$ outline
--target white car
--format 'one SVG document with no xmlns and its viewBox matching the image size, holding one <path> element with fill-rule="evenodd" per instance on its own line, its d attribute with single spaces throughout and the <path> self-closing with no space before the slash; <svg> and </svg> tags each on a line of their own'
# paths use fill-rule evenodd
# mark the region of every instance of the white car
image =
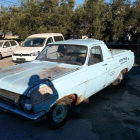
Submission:
<svg viewBox="0 0 140 140">
<path fill-rule="evenodd" d="M 18 47 L 19 47 L 19 43 L 17 41 L 13 40 L 0 40 L 0 59 L 4 58 L 2 57 L 11 56 L 12 55 L 14 50 Z"/>
<path fill-rule="evenodd" d="M 30 36 L 23 42 L 19 48 L 15 50 L 13 55 L 12 58 L 13 58 L 13 62 L 18 63 L 32 61 L 36 59 L 36 58 L 40 53 L 46 46 L 48 43 L 57 42 L 55 41 L 60 41 L 64 40 L 64 38 L 62 34 L 58 33 L 43 33 L 39 34 L 35 34 Z"/>
</svg>

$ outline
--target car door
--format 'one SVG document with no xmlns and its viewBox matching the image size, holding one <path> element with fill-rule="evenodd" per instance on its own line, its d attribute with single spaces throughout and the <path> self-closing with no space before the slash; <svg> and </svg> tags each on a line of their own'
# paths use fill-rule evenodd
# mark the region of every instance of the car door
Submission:
<svg viewBox="0 0 140 140">
<path fill-rule="evenodd" d="M 49 37 L 47 40 L 46 45 L 50 43 L 54 42 L 52 37 Z"/>
<path fill-rule="evenodd" d="M 12 52 L 17 48 L 18 44 L 17 45 L 16 41 L 10 41 Z"/>
<path fill-rule="evenodd" d="M 108 68 L 108 64 L 104 61 L 103 56 L 103 54 L 100 46 L 93 46 L 95 47 L 91 48 L 90 53 L 88 64 L 86 71 L 87 86 L 86 97 L 90 97 L 92 95 L 105 87 L 106 83 L 107 74 Z"/>
<path fill-rule="evenodd" d="M 3 46 L 3 51 L 2 55 L 4 56 L 8 56 L 12 55 L 12 51 L 11 46 L 9 42 L 10 41 L 6 41 Z"/>
</svg>

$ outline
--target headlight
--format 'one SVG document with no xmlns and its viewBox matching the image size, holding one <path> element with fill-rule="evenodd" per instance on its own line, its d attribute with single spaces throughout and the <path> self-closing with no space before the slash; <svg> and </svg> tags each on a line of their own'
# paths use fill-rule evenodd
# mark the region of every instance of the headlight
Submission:
<svg viewBox="0 0 140 140">
<path fill-rule="evenodd" d="M 38 56 L 39 55 L 39 51 L 37 52 L 31 53 L 30 56 Z"/>
<path fill-rule="evenodd" d="M 31 111 L 32 107 L 31 101 L 29 97 L 23 96 L 22 96 L 20 100 L 20 104 L 22 108 L 26 111 Z"/>
</svg>

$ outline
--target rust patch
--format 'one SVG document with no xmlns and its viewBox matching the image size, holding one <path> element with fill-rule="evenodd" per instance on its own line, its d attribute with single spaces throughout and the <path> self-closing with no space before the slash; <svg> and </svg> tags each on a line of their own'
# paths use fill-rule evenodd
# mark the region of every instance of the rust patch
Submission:
<svg viewBox="0 0 140 140">
<path fill-rule="evenodd" d="M 61 99 L 59 100 L 66 100 L 71 104 L 75 104 L 76 99 L 76 95 L 74 94 L 70 94 L 72 95 L 65 96 Z"/>
<path fill-rule="evenodd" d="M 82 95 L 80 95 L 77 99 L 76 105 L 80 104 L 83 100 L 82 99 Z"/>
<path fill-rule="evenodd" d="M 14 73 L 26 70 L 22 67 L 18 67 L 20 68 L 14 68 L 6 69 L 2 69 L 0 70 L 0 74 L 3 73 Z"/>
<path fill-rule="evenodd" d="M 10 102 L 18 103 L 18 101 L 20 97 L 20 95 L 16 93 L 11 92 L 6 90 L 0 89 L 0 98 L 4 99 L 5 100 L 12 101 Z"/>
<path fill-rule="evenodd" d="M 89 103 L 89 98 L 84 98 L 84 100 L 82 95 L 78 97 L 76 103 L 76 105 L 80 104 L 81 102 L 88 103 Z"/>
<path fill-rule="evenodd" d="M 127 67 L 126 69 L 122 70 L 123 74 L 127 73 L 128 71 Z"/>
<path fill-rule="evenodd" d="M 62 75 L 71 71 L 72 70 L 68 68 L 58 67 L 54 67 L 50 69 L 43 69 L 39 74 L 40 78 L 44 78 L 53 79 L 55 77 L 61 76 Z"/>
<path fill-rule="evenodd" d="M 89 103 L 89 98 L 86 98 L 82 101 L 85 103 Z"/>
</svg>

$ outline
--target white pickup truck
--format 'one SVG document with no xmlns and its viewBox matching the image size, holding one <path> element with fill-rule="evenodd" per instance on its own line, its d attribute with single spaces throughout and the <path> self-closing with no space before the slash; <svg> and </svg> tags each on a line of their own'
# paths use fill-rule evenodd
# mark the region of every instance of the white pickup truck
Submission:
<svg viewBox="0 0 140 140">
<path fill-rule="evenodd" d="M 47 45 L 47 46 L 41 53 L 36 60 L 28 63 L 16 65 L 5 69 L 0 70 L 0 108 L 12 112 L 16 114 L 32 120 L 36 120 L 41 118 L 41 117 L 45 116 L 49 119 L 49 123 L 51 127 L 56 128 L 62 125 L 66 120 L 69 113 L 70 107 L 78 104 L 104 88 L 110 84 L 114 85 L 118 85 L 123 80 L 123 76 L 133 67 L 134 61 L 134 55 L 132 51 L 126 50 L 109 50 L 103 41 L 95 40 L 71 40 L 55 42 Z"/>
</svg>

